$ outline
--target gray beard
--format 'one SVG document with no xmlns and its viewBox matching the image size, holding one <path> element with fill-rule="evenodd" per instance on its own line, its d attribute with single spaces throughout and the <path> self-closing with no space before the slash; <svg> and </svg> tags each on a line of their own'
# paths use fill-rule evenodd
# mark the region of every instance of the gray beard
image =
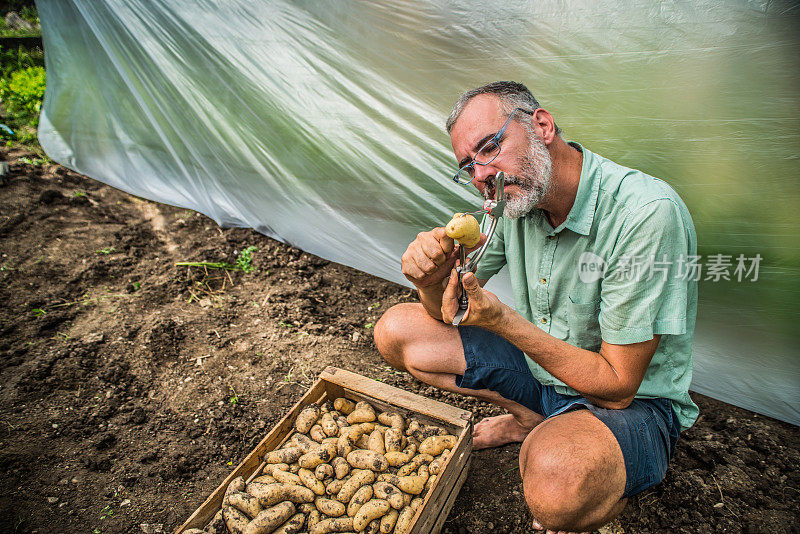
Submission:
<svg viewBox="0 0 800 534">
<path fill-rule="evenodd" d="M 521 171 L 519 175 L 505 175 L 505 185 L 516 185 L 521 189 L 521 193 L 507 196 L 504 216 L 514 219 L 524 216 L 533 210 L 547 192 L 550 185 L 552 168 L 550 155 L 542 139 L 531 134 L 528 150 L 520 159 L 520 167 Z M 489 189 L 485 188 L 484 193 L 485 198 L 489 198 Z"/>
</svg>

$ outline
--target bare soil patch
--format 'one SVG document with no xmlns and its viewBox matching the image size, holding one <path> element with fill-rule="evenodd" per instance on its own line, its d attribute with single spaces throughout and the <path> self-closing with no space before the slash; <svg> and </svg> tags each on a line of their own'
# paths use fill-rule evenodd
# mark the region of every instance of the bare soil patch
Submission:
<svg viewBox="0 0 800 534">
<path fill-rule="evenodd" d="M 183 521 L 302 394 L 321 370 L 332 364 L 476 412 L 476 418 L 500 413 L 489 405 L 438 391 L 386 366 L 374 347 L 370 328 L 390 305 L 416 300 L 411 290 L 319 258 L 249 230 L 221 228 L 201 214 L 136 198 L 56 165 L 34 166 L 17 162 L 22 152 L 2 149 L 0 159 L 11 162 L 11 171 L 0 183 L 0 465 L 0 530 L 4 532 L 169 532 Z M 664 484 L 632 499 L 625 511 L 605 532 L 798 532 L 800 528 L 800 432 L 798 428 L 695 394 L 703 414 L 697 424 L 683 435 Z M 530 532 L 530 515 L 524 502 L 517 461 L 519 445 L 475 452 L 472 469 L 445 527 L 447 533 Z M 255 245 L 252 274 L 175 266 L 178 261 L 236 261 L 238 252 Z"/>
</svg>

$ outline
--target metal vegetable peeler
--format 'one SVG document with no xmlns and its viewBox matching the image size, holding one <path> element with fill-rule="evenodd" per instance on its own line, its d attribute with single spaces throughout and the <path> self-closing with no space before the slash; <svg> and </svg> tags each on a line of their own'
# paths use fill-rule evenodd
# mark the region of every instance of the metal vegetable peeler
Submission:
<svg viewBox="0 0 800 534">
<path fill-rule="evenodd" d="M 456 267 L 457 272 L 461 289 L 461 295 L 459 298 L 459 308 L 452 321 L 452 325 L 458 326 L 462 320 L 469 306 L 469 302 L 468 297 L 464 289 L 462 280 L 464 272 L 474 272 L 478 264 L 485 252 L 495 232 L 499 218 L 502 217 L 506 203 L 504 192 L 504 174 L 501 170 L 496 176 L 495 181 L 495 200 L 488 199 L 484 202 L 482 210 L 473 213 L 484 213 L 489 215 L 492 219 L 485 243 L 468 259 L 466 255 L 465 248 L 459 244 L 460 250 L 460 265 Z"/>
</svg>

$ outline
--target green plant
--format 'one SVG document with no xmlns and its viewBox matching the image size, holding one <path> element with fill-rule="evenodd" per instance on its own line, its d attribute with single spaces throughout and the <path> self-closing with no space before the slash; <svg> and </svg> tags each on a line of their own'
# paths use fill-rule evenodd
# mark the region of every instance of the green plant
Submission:
<svg viewBox="0 0 800 534">
<path fill-rule="evenodd" d="M 96 250 L 96 253 L 101 254 L 108 255 L 114 252 L 115 252 L 115 248 L 113 246 L 111 247 L 105 247 L 101 249 Z M 109 291 L 108 288 L 107 291 Z"/>
<path fill-rule="evenodd" d="M 21 46 L 16 49 L 11 49 L 0 47 L 0 77 L 5 78 L 12 72 L 30 67 L 44 67 L 44 54 L 42 49 L 36 48 L 29 50 Z"/>
<path fill-rule="evenodd" d="M 46 74 L 43 67 L 33 66 L 12 72 L 9 77 L 0 80 L 0 99 L 6 111 L 12 118 L 23 119 L 35 128 L 38 124 L 38 117 L 44 95 L 46 83 Z"/>
<path fill-rule="evenodd" d="M 105 519 L 114 515 L 113 509 L 112 509 L 110 505 L 106 505 L 101 511 L 101 515 L 100 517 L 101 519 Z"/>
<path fill-rule="evenodd" d="M 46 156 L 42 157 L 30 158 L 24 156 L 17 158 L 19 162 L 31 165 L 38 166 L 53 162 Z M 35 135 L 34 138 L 35 140 Z"/>
<path fill-rule="evenodd" d="M 258 250 L 256 246 L 249 246 L 238 255 L 236 262 L 236 266 L 241 270 L 247 273 L 251 273 L 254 269 L 252 266 L 252 253 Z"/>
<path fill-rule="evenodd" d="M 31 310 L 32 314 L 36 317 L 40 317 L 46 314 L 46 311 L 42 309 L 38 308 L 35 308 Z"/>
<path fill-rule="evenodd" d="M 257 247 L 251 246 L 239 253 L 235 264 L 231 264 L 227 262 L 175 262 L 176 266 L 202 267 L 215 269 L 219 269 L 231 271 L 242 271 L 246 273 L 251 273 L 254 269 L 252 266 L 252 253 L 257 251 Z"/>
</svg>

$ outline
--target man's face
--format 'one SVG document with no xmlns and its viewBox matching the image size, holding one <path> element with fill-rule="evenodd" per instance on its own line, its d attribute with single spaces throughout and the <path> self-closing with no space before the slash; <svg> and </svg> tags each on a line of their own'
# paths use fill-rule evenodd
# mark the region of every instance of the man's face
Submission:
<svg viewBox="0 0 800 534">
<path fill-rule="evenodd" d="M 500 141 L 501 152 L 497 158 L 488 165 L 475 165 L 473 182 L 486 199 L 495 198 L 495 175 L 502 170 L 505 174 L 505 190 L 507 202 L 504 215 L 510 218 L 516 218 L 525 215 L 538 204 L 546 192 L 550 181 L 551 171 L 550 155 L 542 139 L 535 134 L 532 127 L 527 127 L 512 119 Z M 468 103 L 451 131 L 451 141 L 459 166 L 471 162 L 477 150 L 501 128 L 506 119 L 499 100 L 491 95 L 478 95 Z"/>
</svg>

